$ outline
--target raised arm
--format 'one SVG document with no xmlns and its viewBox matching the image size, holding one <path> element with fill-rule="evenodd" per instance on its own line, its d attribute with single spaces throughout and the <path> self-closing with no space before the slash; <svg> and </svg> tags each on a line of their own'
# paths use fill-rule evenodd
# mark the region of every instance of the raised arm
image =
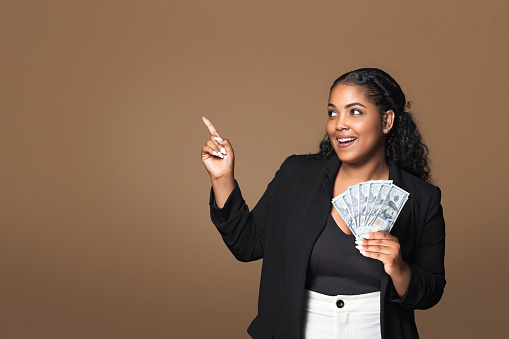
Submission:
<svg viewBox="0 0 509 339">
<path fill-rule="evenodd" d="M 227 199 L 235 187 L 234 176 L 234 152 L 232 147 L 227 139 L 222 139 L 211 122 L 204 117 L 202 119 L 209 131 L 211 136 L 202 149 L 201 154 L 202 161 L 210 177 L 217 205 L 219 208 L 223 207 Z"/>
</svg>

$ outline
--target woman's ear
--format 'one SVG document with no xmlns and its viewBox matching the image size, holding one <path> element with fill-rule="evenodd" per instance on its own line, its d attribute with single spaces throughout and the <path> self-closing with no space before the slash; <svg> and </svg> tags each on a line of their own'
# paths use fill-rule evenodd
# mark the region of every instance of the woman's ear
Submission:
<svg viewBox="0 0 509 339">
<path fill-rule="evenodd" d="M 394 111 L 392 110 L 387 110 L 389 111 L 385 112 L 383 119 L 383 132 L 384 134 L 388 134 L 392 128 L 393 126 L 395 115 Z"/>
</svg>

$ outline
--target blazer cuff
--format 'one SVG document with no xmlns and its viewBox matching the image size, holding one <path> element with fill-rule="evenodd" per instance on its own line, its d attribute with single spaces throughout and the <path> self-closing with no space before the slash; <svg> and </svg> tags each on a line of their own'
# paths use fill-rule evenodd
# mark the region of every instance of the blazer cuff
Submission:
<svg viewBox="0 0 509 339">
<path fill-rule="evenodd" d="M 214 192 L 211 186 L 209 204 L 211 217 L 214 224 L 221 224 L 228 220 L 238 212 L 241 208 L 244 202 L 240 189 L 238 182 L 234 179 L 235 186 L 233 190 L 230 194 L 226 201 L 224 206 L 221 208 L 218 207 L 215 198 Z"/>
<path fill-rule="evenodd" d="M 445 284 L 445 278 L 444 278 L 438 274 L 432 274 L 421 269 L 416 265 L 407 263 L 411 270 L 411 276 L 408 288 L 404 296 L 400 298 L 392 285 L 390 289 L 389 296 L 390 301 L 397 303 L 408 309 L 427 309 L 435 305 L 440 299 L 443 293 Z"/>
<path fill-rule="evenodd" d="M 412 280 L 414 275 L 412 271 L 413 268 L 411 264 L 407 264 L 410 268 L 411 273 L 409 283 L 407 289 L 405 293 L 402 297 L 399 296 L 392 282 L 392 280 L 390 280 L 390 290 L 389 299 L 391 302 L 400 303 L 404 303 L 406 300 L 410 290 L 413 282 Z"/>
</svg>

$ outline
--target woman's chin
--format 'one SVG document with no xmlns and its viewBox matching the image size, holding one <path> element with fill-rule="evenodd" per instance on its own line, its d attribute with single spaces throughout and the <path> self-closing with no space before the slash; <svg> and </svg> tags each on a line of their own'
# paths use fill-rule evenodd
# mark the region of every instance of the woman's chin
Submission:
<svg viewBox="0 0 509 339">
<path fill-rule="evenodd" d="M 336 154 L 339 159 L 342 163 L 354 164 L 359 160 L 355 157 L 350 156 L 352 155 L 345 154 L 345 152 L 337 152 L 336 150 Z"/>
</svg>

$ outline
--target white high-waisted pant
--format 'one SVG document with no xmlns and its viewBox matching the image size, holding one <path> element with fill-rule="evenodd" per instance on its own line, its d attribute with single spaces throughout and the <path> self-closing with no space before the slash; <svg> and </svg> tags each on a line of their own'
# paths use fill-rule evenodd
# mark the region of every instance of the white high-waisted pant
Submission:
<svg viewBox="0 0 509 339">
<path fill-rule="evenodd" d="M 357 295 L 345 295 L 331 296 L 322 294 L 309 290 L 305 290 L 304 309 L 304 339 L 381 339 L 380 318 L 380 292 L 375 292 Z"/>
</svg>

